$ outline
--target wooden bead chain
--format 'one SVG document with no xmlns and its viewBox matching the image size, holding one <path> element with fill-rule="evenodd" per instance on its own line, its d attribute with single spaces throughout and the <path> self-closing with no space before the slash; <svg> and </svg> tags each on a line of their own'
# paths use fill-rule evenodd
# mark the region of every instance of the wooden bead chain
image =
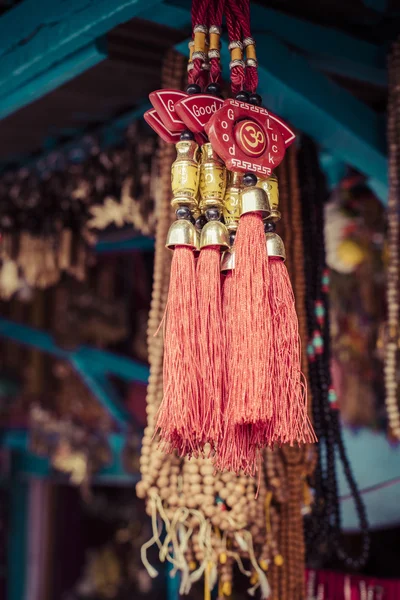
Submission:
<svg viewBox="0 0 400 600">
<path fill-rule="evenodd" d="M 387 331 L 385 349 L 384 375 L 386 392 L 386 403 L 390 432 L 396 439 L 400 439 L 400 413 L 398 403 L 398 349 L 400 328 L 399 327 L 399 292 L 400 278 L 399 267 L 400 263 L 399 246 L 400 220 L 400 184 L 399 180 L 400 162 L 400 145 L 399 141 L 400 121 L 400 41 L 396 41 L 393 47 L 389 62 L 389 93 L 388 116 L 389 168 L 389 181 L 390 185 L 387 212 L 387 236 L 388 256 L 387 279 Z"/>
<path fill-rule="evenodd" d="M 281 452 L 285 465 L 285 472 L 282 478 L 286 479 L 288 487 L 288 502 L 282 506 L 280 537 L 284 562 L 282 566 L 281 595 L 280 600 L 302 600 L 304 596 L 304 586 L 305 550 L 303 528 L 301 512 L 303 499 L 303 489 L 304 473 L 308 470 L 307 461 L 310 453 L 301 448 L 283 448 Z M 307 324 L 305 306 L 305 278 L 302 258 L 304 253 L 302 237 L 303 236 L 297 168 L 296 148 L 289 149 L 289 160 L 281 164 L 278 173 L 280 188 L 280 205 L 283 217 L 279 227 L 283 232 L 285 243 L 288 249 L 286 263 L 292 281 L 296 304 L 296 310 L 299 320 L 299 329 L 302 341 L 302 366 L 304 374 L 308 379 L 307 358 L 305 351 L 307 344 Z"/>
</svg>

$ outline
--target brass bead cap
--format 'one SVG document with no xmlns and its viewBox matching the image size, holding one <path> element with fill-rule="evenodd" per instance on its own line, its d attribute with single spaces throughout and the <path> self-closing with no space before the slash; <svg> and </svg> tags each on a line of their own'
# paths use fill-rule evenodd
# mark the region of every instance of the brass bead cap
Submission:
<svg viewBox="0 0 400 600">
<path fill-rule="evenodd" d="M 286 260 L 286 254 L 284 245 L 283 241 L 279 235 L 273 232 L 268 232 L 270 233 L 266 233 L 266 237 L 267 253 L 269 258 L 278 258 L 284 261 Z"/>
<path fill-rule="evenodd" d="M 189 220 L 181 219 L 176 221 L 172 224 L 170 228 L 167 236 L 166 247 L 169 249 L 174 250 L 176 246 L 187 246 L 196 249 L 198 244 L 198 238 L 196 230 L 193 224 Z"/>
<path fill-rule="evenodd" d="M 224 248 L 229 249 L 229 233 L 227 227 L 221 222 L 216 220 L 214 221 L 209 221 L 203 228 L 201 232 L 200 241 L 200 249 L 208 246 L 219 246 L 224 249 Z"/>
<path fill-rule="evenodd" d="M 226 274 L 228 272 L 234 270 L 235 266 L 235 253 L 234 249 L 232 249 L 224 252 L 221 262 L 221 272 Z"/>
<path fill-rule="evenodd" d="M 256 213 L 260 214 L 263 218 L 267 218 L 270 214 L 270 210 L 268 197 L 266 193 L 262 188 L 254 187 L 250 187 L 241 191 L 241 215 L 249 213 Z"/>
</svg>

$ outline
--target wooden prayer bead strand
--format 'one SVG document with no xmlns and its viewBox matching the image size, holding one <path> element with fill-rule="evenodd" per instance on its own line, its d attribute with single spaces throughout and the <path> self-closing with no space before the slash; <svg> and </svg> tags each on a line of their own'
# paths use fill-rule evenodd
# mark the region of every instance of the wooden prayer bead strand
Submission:
<svg viewBox="0 0 400 600">
<path fill-rule="evenodd" d="M 155 411 L 158 407 L 162 398 L 162 376 L 163 344 L 162 335 L 154 335 L 162 319 L 165 309 L 168 287 L 171 256 L 164 246 L 166 237 L 171 219 L 171 209 L 169 201 L 170 191 L 170 167 L 174 159 L 175 152 L 172 146 L 160 141 L 160 179 L 158 188 L 159 192 L 156 198 L 156 209 L 158 217 L 156 229 L 154 277 L 151 307 L 149 316 L 148 331 L 148 338 L 150 373 L 146 402 L 148 406 L 148 425 L 145 430 L 144 441 L 141 462 L 141 468 L 143 472 L 143 479 L 138 484 L 138 495 L 143 498 L 155 483 L 158 469 L 163 462 L 170 462 L 170 457 L 161 458 L 157 449 L 157 443 L 153 440 Z M 163 87 L 180 87 L 183 78 L 184 66 L 184 58 L 174 51 L 168 54 L 164 64 L 162 77 L 163 81 Z"/>
<path fill-rule="evenodd" d="M 398 140 L 400 116 L 400 96 L 399 92 L 400 74 L 400 44 L 398 40 L 393 46 L 392 52 L 389 63 L 389 98 L 388 121 L 389 161 L 389 179 L 390 183 L 388 203 L 388 229 L 387 233 L 388 243 L 387 288 L 386 292 L 387 308 L 387 338 L 385 346 L 385 357 L 384 372 L 386 399 L 386 405 L 388 416 L 390 432 L 396 439 L 400 439 L 400 413 L 398 403 L 398 381 L 397 377 L 398 363 L 399 323 L 399 313 L 400 301 L 399 297 L 400 267 L 399 243 L 400 221 L 399 213 L 400 205 L 400 183 L 399 178 L 400 156 L 400 148 Z"/>
</svg>

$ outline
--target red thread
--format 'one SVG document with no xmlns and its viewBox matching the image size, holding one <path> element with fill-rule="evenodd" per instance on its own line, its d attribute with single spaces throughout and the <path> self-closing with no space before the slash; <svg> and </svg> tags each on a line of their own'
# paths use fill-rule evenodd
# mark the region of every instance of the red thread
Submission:
<svg viewBox="0 0 400 600">
<path fill-rule="evenodd" d="M 184 246 L 178 246 L 174 251 L 171 268 L 170 282 L 164 327 L 163 399 L 158 413 L 156 430 L 159 431 L 161 443 L 165 451 L 176 449 L 180 454 L 197 455 L 201 448 L 202 441 L 198 426 L 200 419 L 199 406 L 200 390 L 200 377 L 198 371 L 198 308 L 196 290 L 195 261 L 192 249 Z"/>
</svg>

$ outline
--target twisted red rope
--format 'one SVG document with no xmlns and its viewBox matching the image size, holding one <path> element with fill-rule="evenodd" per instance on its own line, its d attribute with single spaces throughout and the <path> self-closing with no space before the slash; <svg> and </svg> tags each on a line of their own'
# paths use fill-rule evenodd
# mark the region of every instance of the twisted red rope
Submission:
<svg viewBox="0 0 400 600">
<path fill-rule="evenodd" d="M 235 19 L 240 24 L 241 34 L 241 40 L 247 38 L 251 38 L 250 13 L 250 0 L 231 0 L 231 9 Z M 246 66 L 245 75 L 245 88 L 252 93 L 256 92 L 258 85 L 258 71 L 256 67 L 250 66 Z"/>
<path fill-rule="evenodd" d="M 242 34 L 242 25 L 243 15 L 241 11 L 237 9 L 236 0 L 226 0 L 226 7 L 225 11 L 229 42 L 234 42 L 241 41 L 243 37 Z M 231 87 L 233 95 L 244 89 L 245 79 L 245 72 L 244 67 L 240 65 L 235 65 L 230 71 Z"/>
<path fill-rule="evenodd" d="M 221 28 L 223 15 L 225 4 L 225 0 L 211 0 L 209 7 L 209 22 L 210 26 L 216 26 Z M 212 57 L 210 60 L 210 81 L 212 82 L 219 83 L 221 79 L 221 65 L 220 58 Z"/>
</svg>

